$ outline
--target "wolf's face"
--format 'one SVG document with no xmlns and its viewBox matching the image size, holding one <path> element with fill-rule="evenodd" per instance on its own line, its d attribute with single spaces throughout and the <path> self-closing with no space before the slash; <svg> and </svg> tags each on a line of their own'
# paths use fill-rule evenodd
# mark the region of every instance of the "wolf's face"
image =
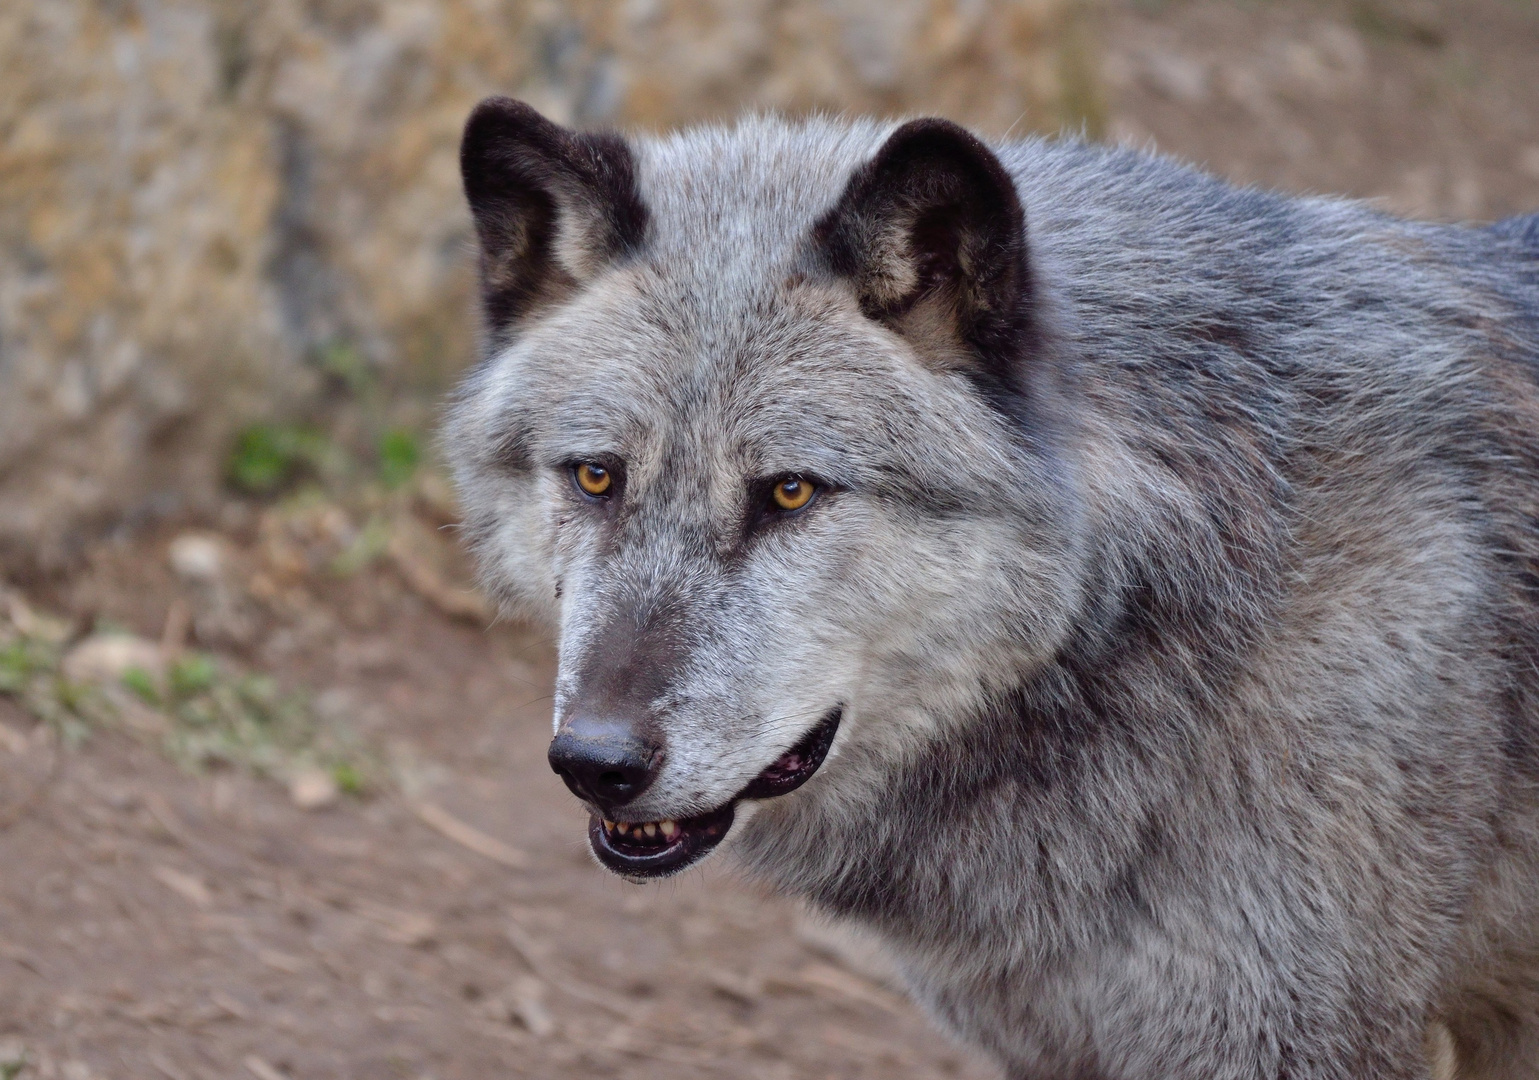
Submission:
<svg viewBox="0 0 1539 1080">
<path fill-rule="evenodd" d="M 923 748 L 939 717 L 962 714 L 1058 647 L 1076 604 L 1078 550 L 1056 381 L 1031 282 L 1015 190 L 990 151 L 960 130 L 934 121 L 841 134 L 771 123 L 633 148 L 614 137 L 577 136 L 506 100 L 483 103 L 469 123 L 462 157 L 480 239 L 491 356 L 465 386 L 448 434 L 486 581 L 511 608 L 551 623 L 560 639 L 551 764 L 594 813 L 589 839 L 603 864 L 631 877 L 670 873 L 696 860 L 727 835 L 737 809 L 791 793 L 824 765 L 853 785 Z"/>
</svg>

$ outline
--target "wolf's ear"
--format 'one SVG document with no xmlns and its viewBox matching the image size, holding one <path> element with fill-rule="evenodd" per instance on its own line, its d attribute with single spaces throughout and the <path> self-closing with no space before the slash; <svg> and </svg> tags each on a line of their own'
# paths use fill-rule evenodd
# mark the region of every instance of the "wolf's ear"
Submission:
<svg viewBox="0 0 1539 1080">
<path fill-rule="evenodd" d="M 1032 327 L 1032 289 L 1022 206 L 1010 175 L 991 149 L 962 127 L 942 119 L 920 119 L 899 126 L 873 158 L 854 173 L 835 207 L 815 227 L 813 237 L 829 268 L 852 282 L 865 314 L 911 336 L 945 336 L 969 347 L 985 365 L 1006 364 L 1022 350 L 1022 338 Z"/>
<path fill-rule="evenodd" d="M 496 335 L 535 309 L 558 300 L 643 242 L 648 216 L 637 189 L 635 162 L 629 146 L 618 134 L 580 134 L 553 123 L 524 103 L 496 96 L 479 103 L 467 122 L 460 151 L 462 178 L 480 242 L 481 284 L 489 328 Z"/>
</svg>

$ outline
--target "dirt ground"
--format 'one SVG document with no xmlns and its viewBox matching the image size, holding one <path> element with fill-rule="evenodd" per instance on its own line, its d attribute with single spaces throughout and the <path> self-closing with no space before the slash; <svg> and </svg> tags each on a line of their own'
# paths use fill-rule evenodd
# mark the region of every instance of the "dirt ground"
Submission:
<svg viewBox="0 0 1539 1080">
<path fill-rule="evenodd" d="M 887 983 L 880 964 L 714 864 L 661 885 L 630 886 L 597 869 L 586 853 L 585 817 L 545 765 L 551 648 L 519 626 L 481 627 L 454 598 L 389 560 L 346 577 L 292 567 L 279 574 L 259 508 L 235 504 L 217 521 L 160 523 L 101 542 L 75 575 L 23 585 L 30 604 L 86 627 L 102 618 L 153 639 L 187 613 L 196 645 L 298 687 L 387 751 L 398 779 L 374 795 L 302 810 L 282 785 L 235 770 L 182 772 L 140 734 L 109 727 L 68 748 L 8 697 L 0 700 L 0 1077 L 119 1078 L 344 1078 L 624 1077 L 907 1078 L 994 1076 L 934 1029 Z M 1539 8 L 1532 0 L 1414 5 L 1279 3 L 1130 3 L 1109 6 L 1097 17 L 1108 137 L 1147 142 L 1243 181 L 1384 198 L 1389 207 L 1433 217 L 1490 218 L 1539 206 Z M 171 572 L 167 545 L 189 527 L 219 532 L 230 554 L 220 595 Z"/>
<path fill-rule="evenodd" d="M 105 730 L 72 753 L 39 736 L 6 757 L 9 797 L 60 763 L 44 800 L 0 837 L 0 1022 L 34 1054 L 39 1074 L 65 1077 L 344 1077 L 799 1076 L 978 1075 L 896 995 L 825 957 L 799 939 L 790 909 L 712 871 L 655 887 L 628 886 L 596 868 L 586 851 L 585 816 L 544 764 L 551 650 L 519 628 L 482 629 L 444 616 L 386 569 L 289 588 L 278 606 L 259 608 L 251 657 L 296 684 L 326 688 L 330 704 L 413 766 L 412 790 L 306 812 L 278 784 L 227 771 L 188 777 L 138 737 Z M 95 551 L 90 570 L 46 599 L 156 635 L 174 598 L 199 603 L 166 569 L 167 532 Z M 415 809 L 424 802 L 505 845 L 498 862 L 428 826 Z M 15 710 L 0 717 L 14 733 L 30 727 Z"/>
</svg>

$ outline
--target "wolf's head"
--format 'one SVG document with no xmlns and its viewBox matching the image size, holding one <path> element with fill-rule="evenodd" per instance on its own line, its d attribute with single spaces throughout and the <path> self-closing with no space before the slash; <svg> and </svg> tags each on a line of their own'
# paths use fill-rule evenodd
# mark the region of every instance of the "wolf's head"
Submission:
<svg viewBox="0 0 1539 1080">
<path fill-rule="evenodd" d="M 647 142 L 569 132 L 510 99 L 489 99 L 470 117 L 462 148 L 463 179 L 479 237 L 488 358 L 464 385 L 447 434 L 485 581 L 509 609 L 548 622 L 560 637 L 551 764 L 594 813 L 589 839 L 604 865 L 633 877 L 675 872 L 717 845 L 747 805 L 773 820 L 775 802 L 827 765 L 797 800 L 867 786 L 1058 648 L 1078 602 L 1079 529 L 1066 454 L 1065 390 L 1015 186 L 994 152 L 958 126 L 928 119 L 893 127 L 759 120 Z"/>
</svg>

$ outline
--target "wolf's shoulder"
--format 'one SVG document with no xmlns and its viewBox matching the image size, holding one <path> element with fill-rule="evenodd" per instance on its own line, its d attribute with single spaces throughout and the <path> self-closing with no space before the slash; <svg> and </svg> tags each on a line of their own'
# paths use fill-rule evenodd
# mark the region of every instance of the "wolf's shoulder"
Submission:
<svg viewBox="0 0 1539 1080">
<path fill-rule="evenodd" d="M 1539 212 L 1505 219 L 1491 226 L 1488 231 L 1490 236 L 1495 239 L 1503 262 L 1509 267 L 1513 289 L 1532 314 L 1539 318 Z"/>
<path fill-rule="evenodd" d="M 1189 164 L 1142 149 L 1104 146 L 1068 140 L 1034 139 L 1000 146 L 1000 153 L 1021 191 L 1034 251 L 1084 335 L 1100 343 L 1121 343 L 1129 357 L 1154 355 L 1199 327 L 1228 326 L 1230 336 L 1309 368 L 1410 373 L 1408 357 L 1421 357 L 1425 375 L 1436 379 L 1441 362 L 1488 348 L 1475 326 L 1502 323 L 1522 341 L 1517 351 L 1539 356 L 1539 214 L 1519 217 L 1487 227 L 1430 223 L 1397 216 L 1368 201 L 1334 196 L 1296 195 L 1230 182 Z"/>
<path fill-rule="evenodd" d="M 1027 209 L 1030 228 L 1043 244 L 1065 249 L 1068 254 L 1091 245 L 1100 252 L 1116 251 L 1164 262 L 1173 259 L 1194 270 L 1240 261 L 1253 268 L 1298 266 L 1300 258 L 1316 265 L 1369 249 L 1374 241 L 1411 235 L 1416 227 L 1363 201 L 1337 197 L 1299 196 L 1224 179 L 1196 165 L 1147 149 L 1086 143 L 1078 140 L 1042 138 L 1002 145 L 1001 156 L 1015 179 Z"/>
<path fill-rule="evenodd" d="M 1539 260 L 1539 212 L 1507 218 L 1491 226 L 1492 234 L 1502 240 L 1507 241 L 1526 254 L 1529 261 Z"/>
<path fill-rule="evenodd" d="M 1531 363 L 1539 370 L 1539 212 L 1508 218 L 1491 226 L 1488 233 L 1496 242 L 1498 256 L 1490 270 L 1496 287 L 1510 298 L 1514 311 L 1510 321 L 1513 336 L 1519 339 Z"/>
</svg>

